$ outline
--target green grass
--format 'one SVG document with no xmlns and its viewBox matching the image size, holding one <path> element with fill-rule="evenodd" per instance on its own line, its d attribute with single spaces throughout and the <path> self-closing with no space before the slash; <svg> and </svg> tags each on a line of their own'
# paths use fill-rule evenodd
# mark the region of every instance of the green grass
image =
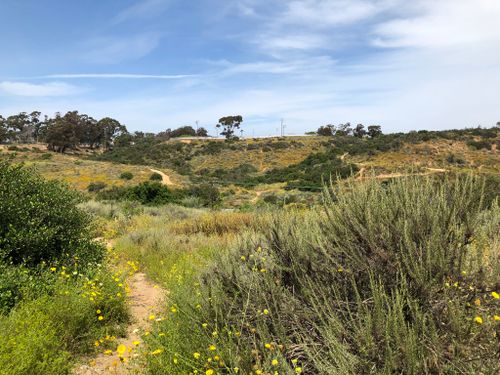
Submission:
<svg viewBox="0 0 500 375">
<path fill-rule="evenodd" d="M 23 290 L 22 297 L 8 314 L 0 315 L 0 328 L 2 345 L 0 345 L 0 367 L 5 375 L 60 374 L 67 374 L 82 355 L 93 355 L 95 351 L 107 347 L 113 347 L 113 341 L 108 338 L 124 335 L 129 313 L 125 304 L 125 290 L 117 284 L 123 283 L 124 276 L 112 275 L 108 267 L 102 266 L 89 273 L 83 273 L 77 268 L 68 268 L 55 265 L 35 271 L 21 271 L 27 275 L 18 286 Z M 98 348 L 94 343 L 102 340 Z"/>
</svg>

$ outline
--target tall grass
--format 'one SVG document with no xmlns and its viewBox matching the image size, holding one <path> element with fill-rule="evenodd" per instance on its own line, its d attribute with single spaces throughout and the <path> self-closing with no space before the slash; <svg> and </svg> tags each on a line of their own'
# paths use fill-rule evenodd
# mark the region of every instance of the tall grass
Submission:
<svg viewBox="0 0 500 375">
<path fill-rule="evenodd" d="M 170 291 L 169 318 L 157 324 L 157 334 L 148 336 L 149 344 L 164 351 L 148 358 L 149 372 L 153 374 L 198 372 L 260 374 L 268 373 L 349 374 L 492 374 L 498 371 L 500 259 L 499 239 L 500 209 L 496 200 L 485 208 L 482 181 L 472 177 L 447 180 L 414 177 L 383 184 L 374 180 L 328 188 L 324 195 L 324 207 L 315 211 L 276 214 L 272 223 L 262 226 L 261 234 L 251 233 L 240 238 L 239 245 L 215 255 L 215 261 L 182 289 Z"/>
</svg>

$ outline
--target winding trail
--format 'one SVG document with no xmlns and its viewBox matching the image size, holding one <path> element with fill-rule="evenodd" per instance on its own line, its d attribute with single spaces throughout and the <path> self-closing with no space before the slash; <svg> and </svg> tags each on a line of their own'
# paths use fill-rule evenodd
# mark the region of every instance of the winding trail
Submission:
<svg viewBox="0 0 500 375">
<path fill-rule="evenodd" d="M 135 350 L 140 350 L 144 345 L 141 339 L 141 333 L 147 330 L 150 326 L 150 322 L 149 317 L 159 306 L 164 294 L 162 289 L 148 281 L 144 273 L 138 272 L 129 278 L 127 283 L 130 291 L 128 295 L 128 301 L 131 318 L 131 323 L 127 328 L 127 333 L 125 338 L 118 339 L 112 355 L 107 355 L 101 353 L 86 364 L 77 366 L 73 371 L 72 375 L 116 374 L 121 375 L 140 372 L 138 365 L 135 361 L 128 361 L 136 357 Z M 131 351 L 127 350 L 123 355 L 127 362 L 121 363 L 116 353 L 116 347 L 121 344 L 125 345 L 127 348 L 135 348 Z"/>
<path fill-rule="evenodd" d="M 171 186 L 176 185 L 171 181 L 170 176 L 169 176 L 163 172 L 155 169 L 151 169 L 150 167 L 150 171 L 153 171 L 151 172 L 156 173 L 162 176 L 162 182 L 164 185 Z"/>
<path fill-rule="evenodd" d="M 358 172 L 356 178 L 357 180 L 374 178 L 377 179 L 385 179 L 405 177 L 412 176 L 425 176 L 438 173 L 445 173 L 449 171 L 441 168 L 435 168 L 425 167 L 429 172 L 413 173 L 391 173 L 387 174 L 373 175 L 365 176 L 366 168 L 362 167 Z"/>
</svg>

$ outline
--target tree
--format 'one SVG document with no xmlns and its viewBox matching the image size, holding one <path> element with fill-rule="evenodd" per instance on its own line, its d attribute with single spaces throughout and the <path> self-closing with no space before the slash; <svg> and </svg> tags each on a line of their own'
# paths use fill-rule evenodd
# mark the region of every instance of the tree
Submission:
<svg viewBox="0 0 500 375">
<path fill-rule="evenodd" d="M 32 137 L 34 142 L 38 142 L 42 130 L 45 124 L 44 122 L 40 121 L 40 118 L 41 112 L 37 111 L 32 111 L 29 116 L 30 120 L 30 125 L 32 129 Z"/>
<path fill-rule="evenodd" d="M 318 127 L 317 134 L 321 136 L 333 136 L 335 133 L 335 126 L 330 124 L 327 125 Z"/>
<path fill-rule="evenodd" d="M 64 153 L 67 148 L 75 148 L 79 143 L 82 138 L 82 130 L 79 126 L 80 118 L 77 111 L 76 111 L 66 113 L 63 117 L 57 112 L 54 119 L 49 120 L 49 123 L 47 127 L 46 137 L 46 141 L 48 144 L 48 149 L 59 152 Z"/>
<path fill-rule="evenodd" d="M 190 126 L 183 126 L 171 131 L 170 136 L 173 138 L 185 136 L 192 137 L 196 136 L 196 132 L 194 128 Z"/>
<path fill-rule="evenodd" d="M 368 129 L 367 133 L 370 138 L 374 138 L 379 136 L 382 135 L 381 125 L 371 125 L 366 129 Z"/>
<path fill-rule="evenodd" d="M 239 129 L 243 119 L 241 115 L 236 115 L 234 116 L 228 116 L 220 118 L 218 124 L 215 126 L 218 128 L 222 128 L 221 135 L 225 136 L 226 140 L 232 140 L 238 138 L 234 134 L 235 130 Z"/>
<path fill-rule="evenodd" d="M 19 142 L 24 143 L 29 142 L 31 134 L 30 122 L 30 118 L 26 112 L 21 112 L 20 114 L 14 115 L 9 116 L 6 121 L 7 123 L 7 127 L 10 140 L 11 141 Z"/>
<path fill-rule="evenodd" d="M 197 129 L 196 134 L 197 137 L 208 137 L 208 132 L 205 128 L 201 127 Z"/>
<path fill-rule="evenodd" d="M 348 121 L 347 123 L 338 125 L 336 133 L 336 135 L 343 136 L 348 136 L 352 134 L 352 130 L 351 125 Z"/>
<path fill-rule="evenodd" d="M 0 114 L 0 143 L 1 143 L 5 142 L 8 138 L 8 131 L 6 121 Z"/>
<path fill-rule="evenodd" d="M 365 129 L 363 124 L 358 124 L 353 130 L 352 132 L 355 137 L 359 138 L 363 138 L 366 134 L 367 133 Z"/>
<path fill-rule="evenodd" d="M 106 150 L 112 144 L 113 144 L 116 138 L 124 134 L 127 134 L 128 132 L 125 125 L 122 125 L 119 121 L 109 117 L 105 117 L 97 122 L 97 127 L 99 130 L 100 140 L 99 144 L 104 144 Z"/>
</svg>

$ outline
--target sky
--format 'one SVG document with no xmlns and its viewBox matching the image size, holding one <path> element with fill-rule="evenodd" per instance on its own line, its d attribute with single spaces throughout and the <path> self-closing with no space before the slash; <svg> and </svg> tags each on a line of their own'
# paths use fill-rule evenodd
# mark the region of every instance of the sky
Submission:
<svg viewBox="0 0 500 375">
<path fill-rule="evenodd" d="M 24 111 L 40 110 L 47 115 L 77 109 L 98 119 L 107 116 L 116 118 L 132 131 L 156 132 L 198 122 L 213 134 L 218 118 L 228 115 L 243 115 L 245 136 L 276 135 L 282 118 L 288 134 L 302 134 L 326 124 L 379 124 L 385 132 L 491 126 L 500 120 L 500 0 L 136 0 L 0 0 L 0 114 L 5 116 Z"/>
</svg>

